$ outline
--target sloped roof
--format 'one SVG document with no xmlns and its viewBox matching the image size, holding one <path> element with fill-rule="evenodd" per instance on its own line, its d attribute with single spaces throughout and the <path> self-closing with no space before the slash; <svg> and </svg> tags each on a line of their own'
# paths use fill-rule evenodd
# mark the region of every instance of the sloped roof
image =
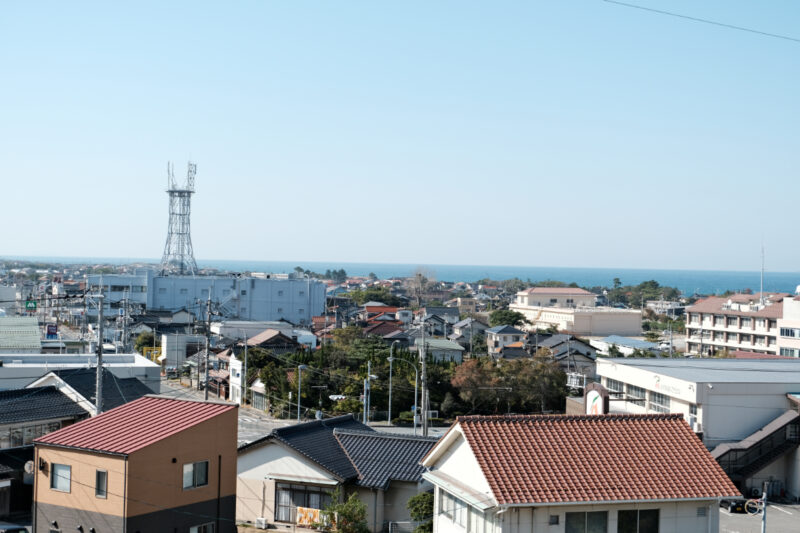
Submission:
<svg viewBox="0 0 800 533">
<path fill-rule="evenodd" d="M 424 341 L 426 347 L 439 350 L 445 350 L 464 351 L 465 348 L 454 342 L 446 339 L 430 338 L 425 338 Z M 423 338 L 419 337 L 415 338 L 414 345 L 419 346 L 423 343 Z"/>
<path fill-rule="evenodd" d="M 525 335 L 525 332 L 514 327 L 509 325 L 499 325 L 486 330 L 487 333 L 498 334 L 508 334 Z"/>
<path fill-rule="evenodd" d="M 660 348 L 658 344 L 647 341 L 616 335 L 611 335 L 600 340 L 608 344 L 612 344 L 630 348 L 645 350 L 659 350 Z"/>
<path fill-rule="evenodd" d="M 107 411 L 154 392 L 135 377 L 119 378 L 109 371 L 103 371 L 103 410 Z M 94 397 L 96 393 L 96 369 L 80 368 L 78 369 L 67 369 L 51 371 L 56 375 L 74 390 L 93 404 L 95 404 Z"/>
<path fill-rule="evenodd" d="M 263 331 L 254 336 L 247 339 L 247 346 L 257 346 L 266 342 L 282 339 L 284 342 L 295 343 L 295 341 L 275 329 L 270 328 Z"/>
<path fill-rule="evenodd" d="M 0 349 L 7 350 L 41 350 L 41 337 L 39 328 L 37 318 L 33 317 L 0 317 Z"/>
<path fill-rule="evenodd" d="M 234 404 L 229 404 L 183 400 L 154 396 L 146 396 L 96 416 L 38 438 L 33 442 L 40 444 L 68 447 L 108 453 L 127 455 L 236 408 Z"/>
<path fill-rule="evenodd" d="M 653 414 L 649 415 L 588 415 L 576 416 L 560 415 L 474 416 L 458 417 L 457 422 L 476 458 L 499 504 L 538 504 L 715 498 L 739 496 L 739 492 L 715 460 L 679 414 Z"/>
<path fill-rule="evenodd" d="M 88 414 L 86 410 L 64 394 L 59 391 L 55 386 L 45 386 L 32 388 L 0 391 L 0 424 L 5 424 L 59 418 L 76 417 Z"/>
<path fill-rule="evenodd" d="M 371 488 L 387 489 L 391 481 L 421 482 L 424 467 L 419 462 L 437 442 L 437 438 L 384 433 L 337 429 L 332 433 L 358 472 L 359 476 L 358 485 Z"/>
<path fill-rule="evenodd" d="M 300 453 L 327 470 L 343 481 L 358 478 L 358 472 L 334 436 L 334 429 L 346 429 L 373 432 L 371 428 L 356 420 L 352 414 L 314 421 L 273 429 L 269 435 L 239 447 L 239 453 L 272 440 L 276 440 Z"/>
</svg>

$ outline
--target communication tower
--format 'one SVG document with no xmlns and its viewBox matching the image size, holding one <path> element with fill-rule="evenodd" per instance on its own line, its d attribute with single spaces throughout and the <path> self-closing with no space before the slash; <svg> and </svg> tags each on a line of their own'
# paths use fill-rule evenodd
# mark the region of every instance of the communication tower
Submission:
<svg viewBox="0 0 800 533">
<path fill-rule="evenodd" d="M 169 221 L 168 234 L 161 263 L 161 274 L 195 275 L 198 271 L 193 252 L 190 231 L 191 197 L 194 192 L 196 169 L 196 165 L 189 161 L 186 182 L 184 186 L 180 187 L 176 184 L 172 164 L 167 163 L 168 179 L 169 211 Z"/>
</svg>

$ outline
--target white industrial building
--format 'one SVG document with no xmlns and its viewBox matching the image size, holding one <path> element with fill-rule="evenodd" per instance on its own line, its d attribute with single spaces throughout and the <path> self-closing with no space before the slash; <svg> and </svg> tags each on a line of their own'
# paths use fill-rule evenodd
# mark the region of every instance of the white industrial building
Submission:
<svg viewBox="0 0 800 533">
<path fill-rule="evenodd" d="M 760 487 L 762 481 L 772 479 L 770 494 L 778 494 L 783 491 L 792 498 L 800 498 L 800 411 L 800 360 L 786 359 L 664 359 L 597 358 L 597 374 L 610 395 L 609 407 L 610 413 L 681 413 L 729 475 L 745 491 Z"/>
<path fill-rule="evenodd" d="M 154 311 L 161 310 L 176 311 L 185 308 L 199 320 L 205 320 L 207 302 L 210 296 L 213 312 L 227 318 L 242 320 L 265 321 L 285 320 L 297 325 L 311 324 L 311 317 L 322 313 L 325 309 L 326 287 L 324 283 L 307 278 L 298 278 L 285 275 L 257 277 L 158 275 L 154 269 L 138 269 L 131 274 L 91 275 L 86 278 L 90 292 L 97 292 L 102 284 L 105 297 L 106 317 L 117 313 L 127 300 L 128 306 L 137 306 Z M 96 309 L 90 306 L 87 310 L 92 316 L 96 315 Z"/>
<path fill-rule="evenodd" d="M 95 354 L 82 354 L 78 355 L 66 354 L 0 354 L 0 390 L 18 389 L 22 388 L 51 371 L 63 369 L 95 367 L 97 358 Z M 125 378 L 136 377 L 155 393 L 160 393 L 161 373 L 161 366 L 137 354 L 103 354 L 103 367 L 118 378 Z"/>
<path fill-rule="evenodd" d="M 533 287 L 517 293 L 514 302 L 509 305 L 510 310 L 522 313 L 533 328 L 542 329 L 554 326 L 560 331 L 570 332 L 577 335 L 600 336 L 615 335 L 636 336 L 641 334 L 642 318 L 641 311 L 637 310 L 595 306 L 597 295 L 583 289 L 563 287 L 554 288 L 546 287 Z"/>
</svg>

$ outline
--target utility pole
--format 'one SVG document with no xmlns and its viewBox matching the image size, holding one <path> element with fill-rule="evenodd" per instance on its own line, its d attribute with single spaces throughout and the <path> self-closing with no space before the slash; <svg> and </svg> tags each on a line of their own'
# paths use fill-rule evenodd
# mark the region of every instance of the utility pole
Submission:
<svg viewBox="0 0 800 533">
<path fill-rule="evenodd" d="M 766 533 L 767 506 L 767 494 L 770 481 L 763 481 L 762 504 L 762 514 L 761 533 Z"/>
<path fill-rule="evenodd" d="M 244 356 L 243 384 L 243 395 L 241 405 L 246 405 L 247 393 L 247 374 L 248 352 L 248 338 L 247 333 L 245 333 Z"/>
<path fill-rule="evenodd" d="M 123 337 L 122 341 L 123 345 L 123 353 L 127 353 L 128 349 L 128 299 L 127 288 L 123 294 Z"/>
<path fill-rule="evenodd" d="M 211 292 L 209 288 L 209 293 L 206 308 L 206 332 L 205 330 L 206 343 L 204 360 L 205 366 L 204 400 L 208 401 L 209 363 L 210 339 L 210 328 L 211 306 Z"/>
<path fill-rule="evenodd" d="M 96 377 L 96 391 L 95 395 L 96 415 L 99 415 L 103 409 L 102 387 L 103 377 L 103 332 L 104 310 L 104 300 L 102 279 L 101 277 L 100 292 L 98 296 L 98 339 L 97 356 Z"/>
<path fill-rule="evenodd" d="M 419 356 L 421 361 L 422 373 L 422 392 L 421 396 L 422 412 L 422 435 L 427 438 L 428 434 L 428 419 L 427 415 L 428 395 L 426 365 L 425 329 L 425 314 L 423 311 L 422 322 L 422 332 Z"/>
</svg>

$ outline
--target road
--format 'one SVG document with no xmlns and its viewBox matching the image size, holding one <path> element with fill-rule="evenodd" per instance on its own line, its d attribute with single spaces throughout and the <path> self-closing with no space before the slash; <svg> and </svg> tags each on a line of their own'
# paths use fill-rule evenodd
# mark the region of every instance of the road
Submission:
<svg viewBox="0 0 800 533">
<path fill-rule="evenodd" d="M 767 510 L 767 533 L 797 533 L 800 529 L 800 505 L 769 504 Z M 720 509 L 720 533 L 761 533 L 761 515 L 750 515 L 743 513 L 730 513 L 724 509 Z"/>
</svg>

